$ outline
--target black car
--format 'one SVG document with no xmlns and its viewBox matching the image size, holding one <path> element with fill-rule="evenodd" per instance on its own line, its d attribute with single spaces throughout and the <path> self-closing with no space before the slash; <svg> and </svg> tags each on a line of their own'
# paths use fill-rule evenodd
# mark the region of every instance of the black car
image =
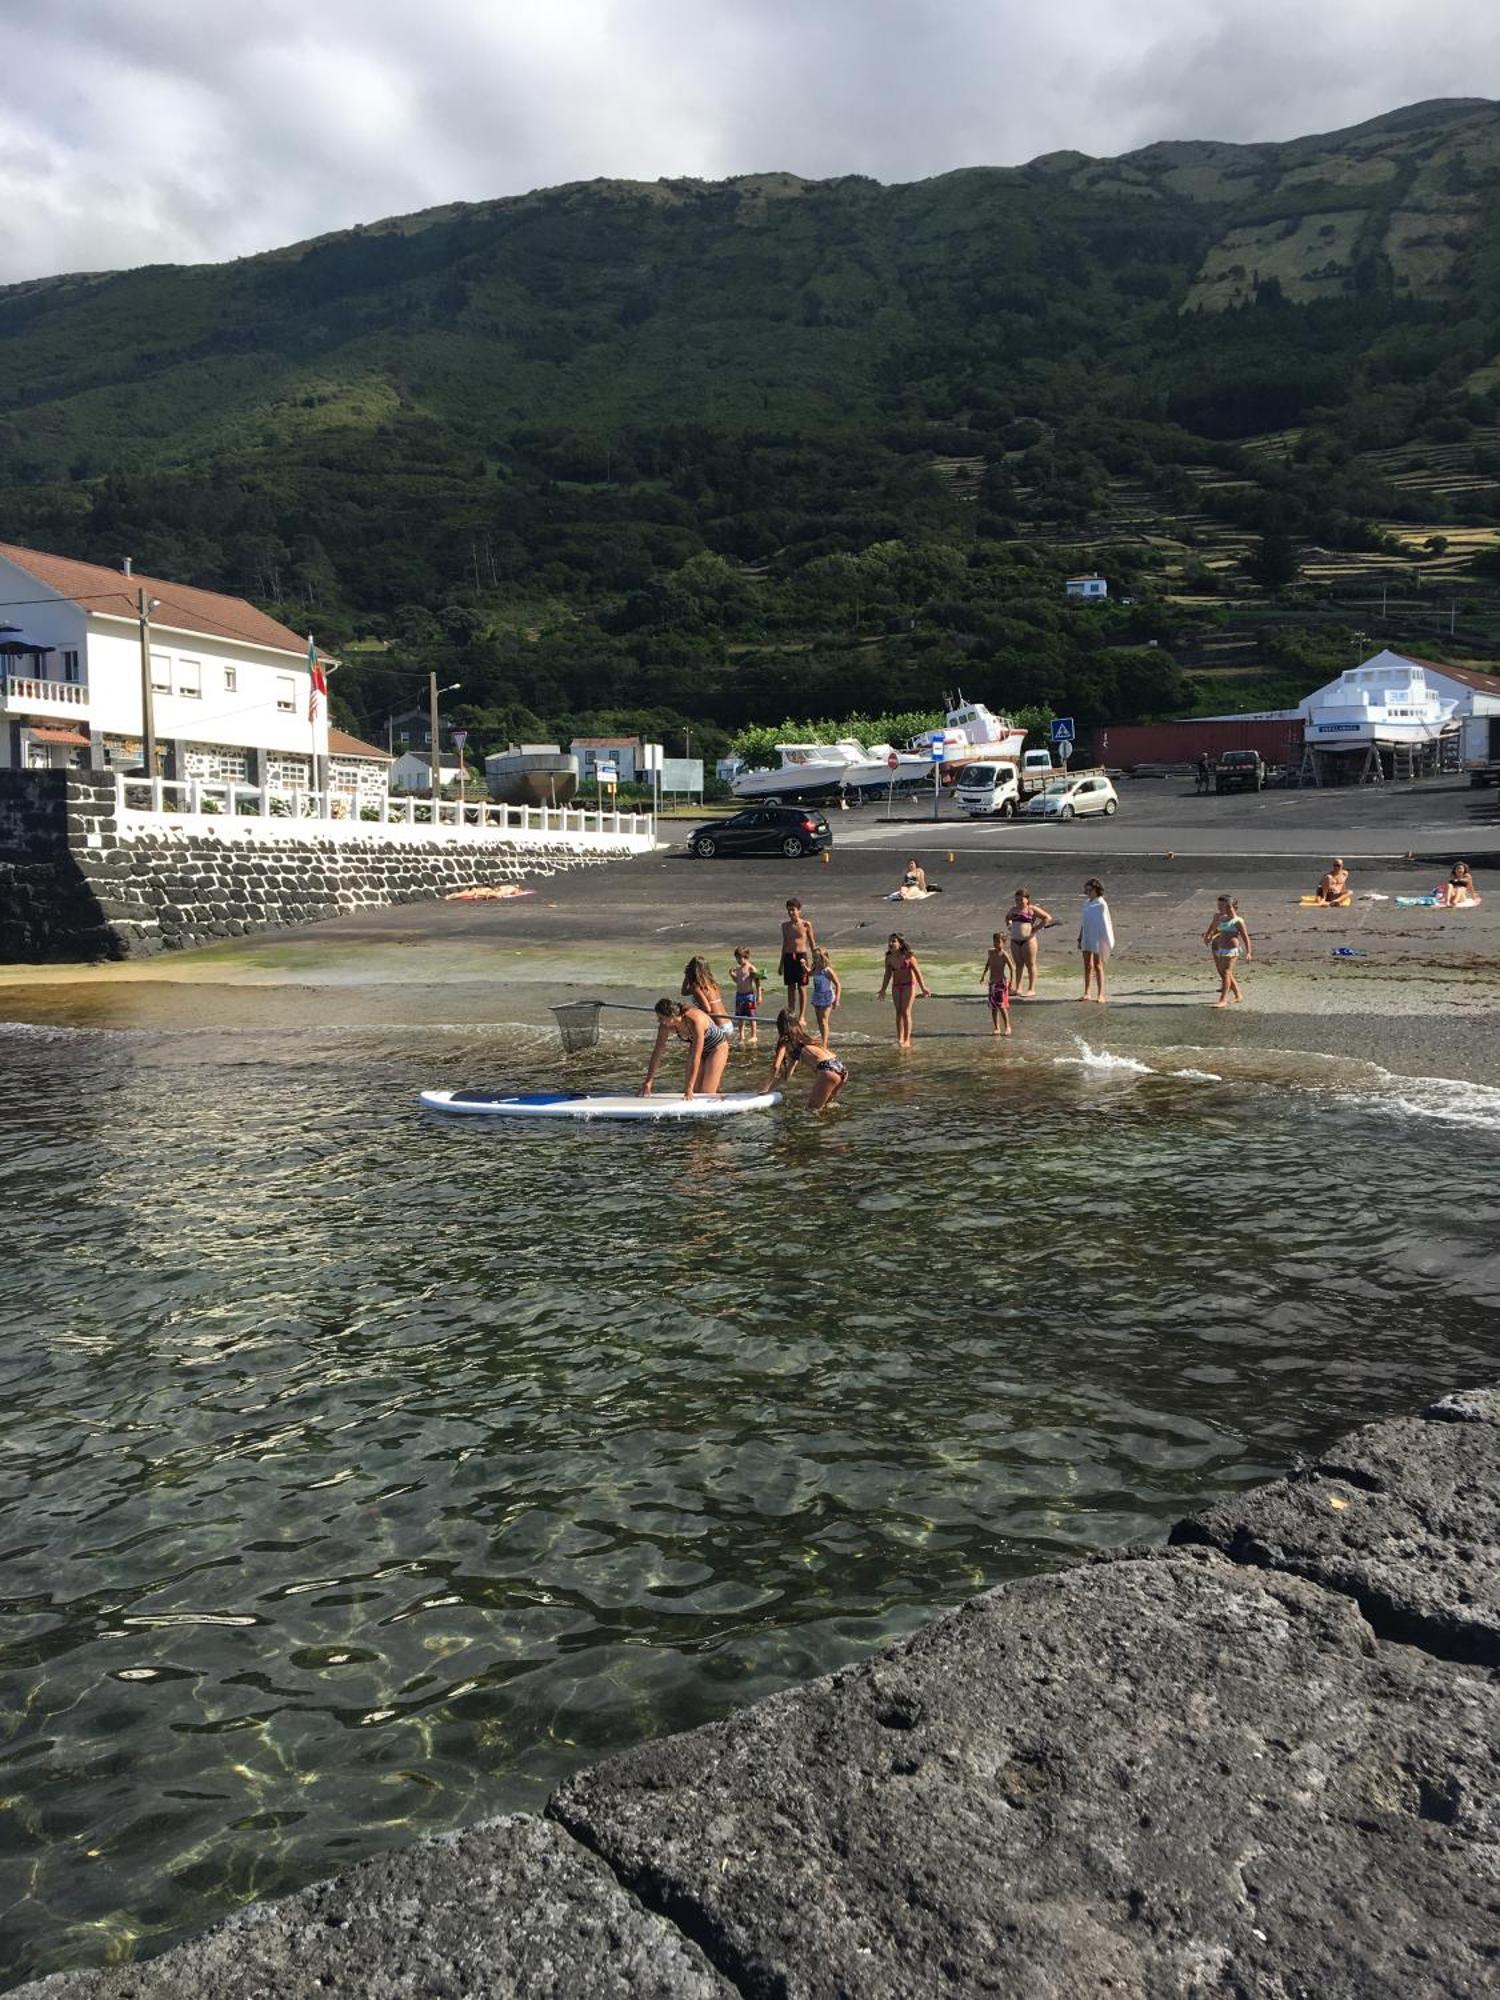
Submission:
<svg viewBox="0 0 1500 2000">
<path fill-rule="evenodd" d="M 827 820 L 817 809 L 769 805 L 751 805 L 729 817 L 696 827 L 686 840 L 687 852 L 702 860 L 730 854 L 777 856 L 791 859 L 832 848 L 832 834 Z"/>
</svg>

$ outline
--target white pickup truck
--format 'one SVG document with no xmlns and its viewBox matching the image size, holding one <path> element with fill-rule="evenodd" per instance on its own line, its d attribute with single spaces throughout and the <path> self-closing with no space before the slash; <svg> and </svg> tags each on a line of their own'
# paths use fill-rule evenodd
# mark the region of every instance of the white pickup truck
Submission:
<svg viewBox="0 0 1500 2000">
<path fill-rule="evenodd" d="M 1019 767 L 1014 760 L 976 763 L 967 766 L 959 776 L 954 795 L 960 810 L 971 817 L 1015 817 L 1030 796 L 1059 775 L 1048 749 L 1023 751 Z"/>
</svg>

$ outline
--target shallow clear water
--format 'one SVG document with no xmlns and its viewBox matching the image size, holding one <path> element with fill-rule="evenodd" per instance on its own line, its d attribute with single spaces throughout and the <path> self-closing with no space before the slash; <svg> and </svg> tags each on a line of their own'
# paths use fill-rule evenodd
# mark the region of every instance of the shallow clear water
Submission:
<svg viewBox="0 0 1500 2000">
<path fill-rule="evenodd" d="M 787 1112 L 715 1128 L 496 1128 L 422 1118 L 413 1097 L 433 1081 L 528 1086 L 560 1068 L 550 1034 L 411 1031 L 0 1032 L 6 1328 L 0 1347 L 0 1920 L 6 1969 L 102 1960 L 393 1842 L 540 1799 L 570 1765 L 649 1734 L 698 1722 L 849 1657 L 992 1580 L 1153 1534 L 1205 1497 L 1268 1475 L 1339 1426 L 1500 1371 L 1499 1091 L 1416 1083 L 1294 1056 L 1133 1052 L 1133 1063 L 958 1042 L 860 1050 L 844 1109 L 819 1125 Z M 573 1083 L 635 1074 L 640 1049 L 615 1045 L 571 1066 Z"/>
</svg>

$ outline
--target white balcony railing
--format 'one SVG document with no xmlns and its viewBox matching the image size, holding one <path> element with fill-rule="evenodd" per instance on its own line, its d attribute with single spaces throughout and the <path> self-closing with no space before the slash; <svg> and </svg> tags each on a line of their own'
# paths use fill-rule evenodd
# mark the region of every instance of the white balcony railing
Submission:
<svg viewBox="0 0 1500 2000">
<path fill-rule="evenodd" d="M 226 781 L 150 779 L 115 773 L 116 805 L 122 832 L 179 830 L 216 833 L 226 838 L 371 840 L 416 843 L 513 839 L 529 845 L 541 840 L 645 850 L 656 843 L 653 815 L 563 807 L 531 807 L 407 796 L 372 799 L 340 791 L 285 790 Z"/>
<path fill-rule="evenodd" d="M 61 714 L 72 714 L 88 706 L 89 698 L 87 684 L 55 681 L 40 678 L 6 675 L 1 683 L 6 707 Z"/>
</svg>

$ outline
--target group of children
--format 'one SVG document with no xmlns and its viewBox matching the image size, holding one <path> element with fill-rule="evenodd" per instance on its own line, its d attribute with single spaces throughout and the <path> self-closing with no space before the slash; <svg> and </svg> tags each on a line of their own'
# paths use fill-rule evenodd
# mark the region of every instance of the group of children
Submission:
<svg viewBox="0 0 1500 2000">
<path fill-rule="evenodd" d="M 655 1005 L 659 1029 L 642 1090 L 650 1094 L 669 1042 L 676 1037 L 688 1046 L 686 1096 L 719 1091 L 732 1045 L 759 1047 L 758 1022 L 766 980 L 747 945 L 734 948 L 732 1012 L 705 959 L 694 956 L 684 972 L 680 1002 L 664 998 Z M 823 1110 L 847 1083 L 847 1069 L 828 1043 L 832 1015 L 842 1002 L 843 986 L 798 898 L 787 900 L 778 969 L 787 999 L 776 1019 L 777 1039 L 767 1090 L 803 1062 L 814 1071 L 809 1108 Z M 1011 1035 L 1011 1000 L 1036 995 L 1039 934 L 1057 921 L 1023 889 L 1017 890 L 1003 930 L 995 930 L 981 973 L 995 1037 Z M 1105 1001 L 1105 965 L 1115 945 L 1113 923 L 1100 879 L 1086 881 L 1077 941 L 1083 964 L 1083 1001 Z M 1243 999 L 1235 969 L 1252 954 L 1250 934 L 1232 898 L 1223 896 L 1204 934 L 1221 984 L 1216 1006 L 1227 1006 Z M 889 936 L 879 997 L 890 993 L 895 1006 L 898 1047 L 910 1047 L 914 998 L 932 994 L 906 937 L 893 931 Z M 809 1003 L 816 1023 L 815 1032 L 804 1019 Z"/>
</svg>

